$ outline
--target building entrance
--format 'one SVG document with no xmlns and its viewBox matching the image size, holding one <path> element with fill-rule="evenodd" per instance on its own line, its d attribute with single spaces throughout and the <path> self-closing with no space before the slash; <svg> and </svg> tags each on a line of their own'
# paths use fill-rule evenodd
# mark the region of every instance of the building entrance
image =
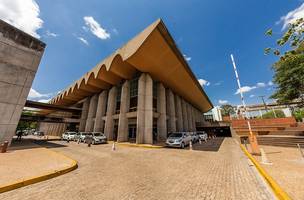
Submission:
<svg viewBox="0 0 304 200">
<path fill-rule="evenodd" d="M 129 124 L 128 130 L 128 134 L 129 142 L 136 142 L 136 124 Z"/>
</svg>

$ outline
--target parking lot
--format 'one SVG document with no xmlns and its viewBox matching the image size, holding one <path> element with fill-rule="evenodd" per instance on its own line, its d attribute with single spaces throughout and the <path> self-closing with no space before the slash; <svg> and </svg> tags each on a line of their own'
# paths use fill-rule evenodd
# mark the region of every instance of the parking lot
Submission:
<svg viewBox="0 0 304 200">
<path fill-rule="evenodd" d="M 195 151 L 163 148 L 161 149 L 152 149 L 118 146 L 116 151 L 111 151 L 111 144 L 94 145 L 89 148 L 86 144 L 81 143 L 60 141 L 43 143 L 39 144 L 64 154 L 78 161 L 80 165 L 78 169 L 65 175 L 6 193 L 0 194 L 0 199 L 14 200 L 25 199 L 33 200 L 37 199 L 71 199 L 75 200 L 92 199 L 243 199 L 273 199 L 272 194 L 253 167 L 249 165 L 248 161 L 235 142 L 232 138 L 218 138 L 213 140 L 214 144 L 219 147 L 210 150 L 201 148 L 200 151 Z M 212 141 L 202 145 L 212 146 Z"/>
</svg>

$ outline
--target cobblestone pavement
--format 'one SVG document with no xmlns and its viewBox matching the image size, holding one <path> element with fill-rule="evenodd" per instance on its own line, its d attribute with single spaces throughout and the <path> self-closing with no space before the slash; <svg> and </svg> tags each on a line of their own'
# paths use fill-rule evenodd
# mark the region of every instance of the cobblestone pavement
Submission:
<svg viewBox="0 0 304 200">
<path fill-rule="evenodd" d="M 293 200 L 303 200 L 304 198 L 304 158 L 301 157 L 301 154 L 297 148 L 280 147 L 260 145 L 260 148 L 263 148 L 266 154 L 268 159 L 273 165 L 266 165 L 262 164 L 263 167 L 290 196 Z M 256 159 L 261 160 L 261 158 L 259 157 Z"/>
<path fill-rule="evenodd" d="M 82 144 L 58 142 L 52 142 L 53 150 L 58 151 L 79 161 L 79 169 L 62 176 L 12 191 L 0 195 L 0 200 L 33 200 L 48 199 L 57 200 L 114 199 L 195 199 L 220 200 L 225 199 L 230 200 L 234 199 L 247 200 L 266 200 L 273 199 L 272 193 L 257 173 L 254 167 L 250 165 L 247 159 L 238 146 L 232 138 L 227 138 L 222 143 L 219 151 L 196 151 L 173 149 L 151 149 L 117 146 L 117 151 L 111 152 L 111 144 L 101 145 L 97 145 L 89 148 Z M 63 146 L 59 144 L 68 145 Z"/>
</svg>

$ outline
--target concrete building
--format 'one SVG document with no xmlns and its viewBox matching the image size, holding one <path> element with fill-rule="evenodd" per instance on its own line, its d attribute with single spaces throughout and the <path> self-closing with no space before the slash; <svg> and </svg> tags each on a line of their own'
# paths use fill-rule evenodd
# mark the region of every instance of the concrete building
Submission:
<svg viewBox="0 0 304 200">
<path fill-rule="evenodd" d="M 168 132 L 181 131 L 196 131 L 196 123 L 204 121 L 203 113 L 211 109 L 213 106 L 185 60 L 163 22 L 161 20 L 157 20 L 122 47 L 98 64 L 90 71 L 51 100 L 51 104 L 77 107 L 81 107 L 82 111 L 78 128 L 79 131 L 100 131 L 105 133 L 109 140 L 114 140 L 119 142 L 130 141 L 151 144 L 156 141 L 160 141 L 166 139 Z M 60 129 L 57 124 L 51 124 L 56 131 Z"/>
<path fill-rule="evenodd" d="M 0 21 L 0 116 L 0 144 L 7 140 L 10 142 L 15 133 L 16 128 L 23 108 L 29 92 L 39 64 L 44 51 L 45 45 L 44 43 L 14 27 L 1 20 Z"/>
</svg>

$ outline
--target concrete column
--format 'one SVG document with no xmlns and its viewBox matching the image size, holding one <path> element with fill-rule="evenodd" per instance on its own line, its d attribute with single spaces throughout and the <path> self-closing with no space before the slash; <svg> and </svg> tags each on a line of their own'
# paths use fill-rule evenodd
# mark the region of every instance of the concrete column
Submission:
<svg viewBox="0 0 304 200">
<path fill-rule="evenodd" d="M 153 125 L 153 81 L 150 75 L 143 73 L 140 77 L 138 81 L 138 96 L 137 117 L 137 128 L 136 143 L 141 143 L 152 144 L 153 142 L 153 137 L 152 133 Z"/>
<path fill-rule="evenodd" d="M 159 116 L 157 122 L 158 139 L 159 140 L 165 140 L 167 137 L 167 132 L 166 113 L 166 91 L 162 83 L 158 83 L 157 90 L 157 111 L 159 114 Z"/>
<path fill-rule="evenodd" d="M 97 132 L 103 132 L 104 128 L 104 121 L 102 119 L 103 116 L 105 115 L 106 111 L 107 100 L 108 92 L 106 89 L 99 94 L 97 108 L 95 120 L 94 127 L 94 131 Z"/>
<path fill-rule="evenodd" d="M 90 97 L 87 97 L 83 103 L 81 116 L 79 128 L 80 133 L 81 131 L 85 131 L 86 121 L 88 115 L 88 111 L 90 102 Z"/>
<path fill-rule="evenodd" d="M 193 127 L 193 131 L 196 131 L 196 119 L 195 115 L 196 117 L 195 113 L 195 109 L 191 104 L 191 111 L 192 119 Z"/>
<path fill-rule="evenodd" d="M 110 89 L 109 93 L 107 105 L 107 110 L 106 114 L 105 127 L 104 131 L 109 141 L 113 140 L 114 126 L 113 114 L 115 113 L 116 105 L 117 88 L 114 86 Z"/>
<path fill-rule="evenodd" d="M 168 112 L 169 116 L 168 125 L 168 132 L 176 132 L 176 124 L 175 107 L 174 95 L 173 92 L 170 90 L 172 89 L 166 89 L 167 103 Z"/>
<path fill-rule="evenodd" d="M 188 125 L 188 131 L 192 131 L 193 128 L 192 127 L 193 123 L 192 125 L 192 118 L 190 108 L 190 106 L 188 102 L 186 104 L 187 111 L 187 115 L 188 123 L 187 121 Z"/>
<path fill-rule="evenodd" d="M 128 141 L 128 119 L 126 115 L 129 110 L 130 106 L 130 85 L 128 80 L 126 80 L 122 87 L 121 94 L 121 101 L 119 118 L 118 129 L 118 134 L 117 141 L 119 142 L 123 142 Z"/>
<path fill-rule="evenodd" d="M 177 128 L 176 126 L 177 131 L 183 131 L 183 120 L 182 111 L 181 98 L 177 95 L 175 95 L 175 110 L 176 110 Z"/>
<path fill-rule="evenodd" d="M 183 120 L 183 131 L 188 131 L 188 121 L 187 108 L 186 103 L 184 99 L 181 99 L 182 112 Z"/>
<path fill-rule="evenodd" d="M 91 97 L 88 111 L 88 115 L 86 123 L 85 131 L 88 132 L 92 132 L 94 127 L 94 119 L 96 115 L 98 99 L 98 94 L 95 94 L 95 95 Z"/>
</svg>

